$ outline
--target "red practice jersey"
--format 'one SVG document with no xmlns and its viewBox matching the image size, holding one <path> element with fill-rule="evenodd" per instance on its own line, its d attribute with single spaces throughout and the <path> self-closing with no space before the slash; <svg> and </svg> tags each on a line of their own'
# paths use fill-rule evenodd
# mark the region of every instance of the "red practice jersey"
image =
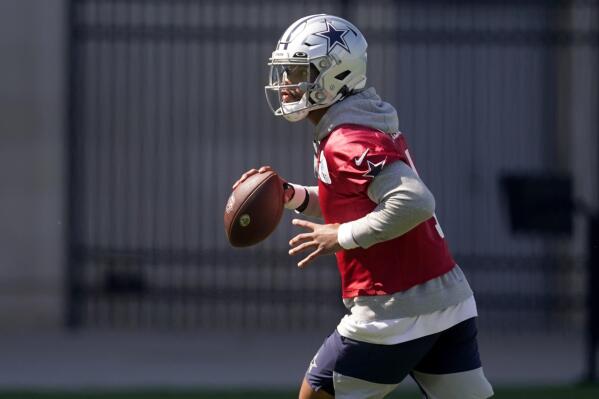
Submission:
<svg viewBox="0 0 599 399">
<path fill-rule="evenodd" d="M 326 223 L 345 223 L 361 218 L 374 210 L 377 205 L 368 196 L 367 192 L 369 184 L 384 167 L 394 162 L 401 161 L 414 168 L 405 139 L 401 133 L 391 135 L 365 127 L 353 125 L 341 125 L 317 145 L 316 164 L 319 180 L 319 202 Z M 376 244 L 367 249 L 359 248 L 338 251 L 336 255 L 338 266 L 342 281 L 342 292 L 344 299 L 359 296 L 386 295 L 403 291 L 446 273 L 454 267 L 455 263 L 451 256 L 441 230 L 437 223 L 436 217 L 432 217 L 406 233 L 394 239 Z"/>
</svg>

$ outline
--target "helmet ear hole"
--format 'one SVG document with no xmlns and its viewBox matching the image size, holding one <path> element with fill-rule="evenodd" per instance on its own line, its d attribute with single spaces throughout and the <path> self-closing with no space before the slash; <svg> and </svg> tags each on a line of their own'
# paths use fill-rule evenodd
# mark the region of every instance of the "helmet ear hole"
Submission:
<svg viewBox="0 0 599 399">
<path fill-rule="evenodd" d="M 342 81 L 352 72 L 348 70 L 347 70 L 343 72 L 342 72 L 335 76 L 335 80 L 336 79 L 340 81 Z"/>
</svg>

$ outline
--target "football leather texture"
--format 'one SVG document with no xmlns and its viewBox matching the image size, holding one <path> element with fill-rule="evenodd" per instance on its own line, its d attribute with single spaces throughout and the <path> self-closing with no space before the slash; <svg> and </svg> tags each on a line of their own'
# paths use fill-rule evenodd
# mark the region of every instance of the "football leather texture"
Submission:
<svg viewBox="0 0 599 399">
<path fill-rule="evenodd" d="M 264 240 L 274 231 L 281 219 L 284 208 L 284 192 L 282 182 L 278 175 L 272 171 L 254 174 L 238 185 L 231 194 L 226 205 L 224 215 L 224 226 L 230 244 L 235 247 L 246 247 L 254 245 Z"/>
</svg>

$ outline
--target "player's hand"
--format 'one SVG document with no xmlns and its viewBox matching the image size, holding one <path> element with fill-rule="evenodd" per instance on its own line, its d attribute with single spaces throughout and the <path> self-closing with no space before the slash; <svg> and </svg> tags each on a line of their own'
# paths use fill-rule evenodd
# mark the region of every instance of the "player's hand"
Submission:
<svg viewBox="0 0 599 399">
<path fill-rule="evenodd" d="M 312 250 L 311 253 L 298 263 L 298 267 L 302 268 L 309 264 L 318 256 L 332 254 L 342 249 L 337 239 L 339 224 L 318 224 L 304 220 L 296 219 L 292 219 L 293 224 L 310 230 L 310 232 L 299 234 L 289 241 L 289 245 L 292 247 L 289 251 L 289 255 L 293 255 L 308 250 Z"/>
<path fill-rule="evenodd" d="M 253 175 L 260 173 L 264 173 L 269 171 L 273 171 L 272 166 L 263 166 L 258 169 L 251 169 L 246 172 L 236 181 L 232 187 L 233 191 L 240 184 L 248 178 Z M 279 177 L 284 188 L 285 186 L 284 193 L 284 203 L 286 203 L 293 198 L 294 190 L 292 186 L 286 184 L 286 180 Z"/>
</svg>

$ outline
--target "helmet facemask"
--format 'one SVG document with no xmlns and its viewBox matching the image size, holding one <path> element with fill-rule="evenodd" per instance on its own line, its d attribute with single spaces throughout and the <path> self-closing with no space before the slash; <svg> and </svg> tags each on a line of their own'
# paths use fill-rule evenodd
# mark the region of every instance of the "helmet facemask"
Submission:
<svg viewBox="0 0 599 399">
<path fill-rule="evenodd" d="M 317 108 L 319 104 L 319 93 L 320 91 L 316 82 L 320 71 L 311 63 L 307 59 L 301 60 L 271 60 L 268 65 L 270 66 L 270 74 L 269 85 L 265 86 L 265 92 L 268 103 L 271 109 L 275 115 L 282 116 L 286 119 L 293 122 L 301 120 L 305 118 L 311 110 Z"/>
</svg>

